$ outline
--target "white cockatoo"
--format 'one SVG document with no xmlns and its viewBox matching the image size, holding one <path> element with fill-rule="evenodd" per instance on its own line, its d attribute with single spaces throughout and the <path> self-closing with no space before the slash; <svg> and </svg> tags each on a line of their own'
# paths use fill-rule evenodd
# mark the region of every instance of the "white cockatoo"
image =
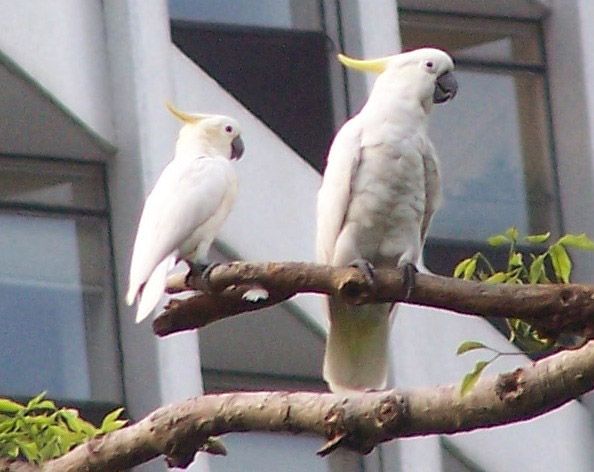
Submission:
<svg viewBox="0 0 594 472">
<path fill-rule="evenodd" d="M 168 272 L 180 260 L 185 260 L 193 270 L 205 270 L 208 251 L 219 229 L 231 210 L 237 191 L 237 180 L 235 171 L 230 161 L 241 157 L 244 149 L 237 121 L 227 116 L 184 113 L 168 103 L 169 110 L 184 123 L 179 133 L 173 160 L 166 166 L 146 200 L 138 228 L 132 256 L 126 302 L 131 305 L 138 300 L 136 321 L 140 322 L 148 316 L 163 296 Z"/>
<path fill-rule="evenodd" d="M 454 64 L 449 55 L 439 49 L 425 48 L 374 60 L 360 61 L 339 55 L 339 60 L 347 67 L 379 73 L 368 100 L 359 113 L 343 125 L 335 137 L 330 150 L 317 205 L 317 262 L 336 266 L 357 265 L 372 280 L 373 268 L 408 268 L 409 283 L 414 282 L 414 269 L 419 260 L 429 224 L 440 199 L 439 162 L 427 134 L 427 122 L 433 104 L 447 101 L 456 94 L 457 84 L 453 74 Z M 386 385 L 388 366 L 388 345 L 392 304 L 352 306 L 330 296 L 328 303 L 330 327 L 324 361 L 324 378 L 333 392 L 342 392 L 383 389 Z"/>
</svg>

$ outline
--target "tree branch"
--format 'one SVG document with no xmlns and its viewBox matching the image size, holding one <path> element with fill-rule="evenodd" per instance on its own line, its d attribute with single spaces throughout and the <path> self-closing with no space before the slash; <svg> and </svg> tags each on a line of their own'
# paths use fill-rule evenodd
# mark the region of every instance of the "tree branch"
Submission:
<svg viewBox="0 0 594 472">
<path fill-rule="evenodd" d="M 375 287 L 370 287 L 361 273 L 355 268 L 337 268 L 305 263 L 257 263 L 234 262 L 216 267 L 210 274 L 210 290 L 199 293 L 185 300 L 172 300 L 168 307 L 153 321 L 153 331 L 161 337 L 180 331 L 200 328 L 218 320 L 270 306 L 286 300 L 299 293 L 313 293 L 339 296 L 349 303 L 356 304 L 404 301 L 403 279 L 401 270 L 377 270 Z M 431 307 L 447 309 L 462 314 L 489 317 L 515 317 L 529 322 L 544 335 L 553 338 L 563 332 L 577 333 L 589 340 L 594 338 L 594 286 L 574 284 L 524 285 L 488 284 L 420 273 L 416 277 L 416 286 L 408 302 Z M 242 295 L 254 284 L 264 287 L 270 294 L 269 299 L 253 303 L 242 299 Z M 174 292 L 187 289 L 185 278 L 179 276 L 171 280 L 170 291 Z M 190 288 L 199 290 L 205 287 L 200 277 L 190 277 L 187 281 Z"/>
<path fill-rule="evenodd" d="M 273 392 L 235 393 L 197 397 L 178 404 L 162 407 L 137 423 L 81 445 L 62 457 L 45 463 L 41 468 L 42 472 L 95 471 L 118 471 L 140 464 L 160 455 L 165 455 L 172 466 L 184 467 L 190 464 L 196 452 L 204 449 L 209 437 L 234 432 L 258 431 L 300 433 L 312 433 L 325 438 L 327 442 L 317 453 L 323 456 L 340 447 L 368 454 L 377 444 L 396 438 L 467 431 L 525 420 L 555 409 L 594 388 L 594 340 L 578 350 L 559 353 L 529 366 L 481 380 L 469 394 L 460 397 L 458 386 L 453 385 L 404 391 L 369 392 L 347 397 L 334 394 Z M 23 468 L 23 463 L 0 463 L 0 471 L 32 471 L 36 468 Z"/>
</svg>

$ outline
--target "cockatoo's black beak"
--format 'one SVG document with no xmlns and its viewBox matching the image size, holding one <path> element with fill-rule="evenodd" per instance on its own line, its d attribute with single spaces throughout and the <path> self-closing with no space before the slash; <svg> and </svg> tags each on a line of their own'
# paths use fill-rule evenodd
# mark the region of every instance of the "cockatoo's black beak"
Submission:
<svg viewBox="0 0 594 472">
<path fill-rule="evenodd" d="M 448 71 L 437 78 L 434 92 L 433 97 L 433 103 L 443 103 L 451 99 L 456 95 L 458 88 L 458 84 L 456 78 L 452 72 Z"/>
<path fill-rule="evenodd" d="M 240 136 L 236 136 L 231 143 L 231 159 L 236 159 L 236 160 L 240 159 L 244 152 L 244 144 Z"/>
</svg>

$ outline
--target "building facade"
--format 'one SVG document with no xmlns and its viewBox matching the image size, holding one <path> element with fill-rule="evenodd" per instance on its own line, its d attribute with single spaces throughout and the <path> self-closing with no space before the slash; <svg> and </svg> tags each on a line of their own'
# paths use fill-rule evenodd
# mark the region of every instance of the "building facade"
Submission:
<svg viewBox="0 0 594 472">
<path fill-rule="evenodd" d="M 587 0 L 185 0 L 30 0 L 19 2 L 0 1 L 0 320 L 0 396 L 25 398 L 46 389 L 49 396 L 80 408 L 91 419 L 124 404 L 132 419 L 140 419 L 156 407 L 205 392 L 260 389 L 325 390 L 321 372 L 326 322 L 319 298 L 304 295 L 261 313 L 220 322 L 202 330 L 156 339 L 148 322 L 135 326 L 132 310 L 123 303 L 133 239 L 144 199 L 171 156 L 178 126 L 163 106 L 168 99 L 184 110 L 228 114 L 240 122 L 247 153 L 236 165 L 241 183 L 237 203 L 212 251 L 214 260 L 309 261 L 314 260 L 315 201 L 327 150 L 336 129 L 363 104 L 374 78 L 344 71 L 333 58 L 338 50 L 357 57 L 375 57 L 423 46 L 439 46 L 454 55 L 461 89 L 456 100 L 435 110 L 430 131 L 442 160 L 445 200 L 433 224 L 424 257 L 428 268 L 447 275 L 457 261 L 485 248 L 485 237 L 514 225 L 523 233 L 594 233 L 594 51 L 593 3 Z M 443 437 L 436 436 L 392 441 L 364 458 L 341 451 L 324 460 L 314 455 L 322 440 L 312 437 L 249 433 L 227 437 L 228 458 L 199 458 L 190 470 L 231 471 L 282 470 L 394 472 L 399 471 L 591 471 L 594 463 L 594 400 L 588 395 L 538 419 L 516 425 Z M 506 339 L 489 322 L 402 304 L 393 327 L 391 386 L 409 387 L 457 383 L 478 357 L 455 357 L 457 344 L 474 338 L 508 351 Z M 587 282 L 594 278 L 594 257 L 575 257 L 575 280 Z M 488 372 L 511 370 L 529 359 L 516 357 L 499 360 Z M 164 471 L 164 461 L 155 460 L 137 470 Z"/>
</svg>

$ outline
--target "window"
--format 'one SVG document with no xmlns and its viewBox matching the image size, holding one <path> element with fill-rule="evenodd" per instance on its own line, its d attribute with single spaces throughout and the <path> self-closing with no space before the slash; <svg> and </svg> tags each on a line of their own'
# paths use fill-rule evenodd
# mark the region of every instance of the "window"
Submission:
<svg viewBox="0 0 594 472">
<path fill-rule="evenodd" d="M 122 392 L 111 266 L 108 215 L 103 165 L 31 158 L 0 156 L 0 260 L 0 318 L 2 322 L 0 333 L 0 395 L 28 397 L 46 389 L 49 397 L 70 402 L 102 402 L 122 404 Z"/>
<path fill-rule="evenodd" d="M 300 0 L 299 5 L 290 0 L 186 0 L 169 0 L 170 16 L 177 19 L 206 23 L 233 24 L 247 26 L 284 28 L 288 29 L 294 27 L 294 19 L 297 14 L 301 16 L 301 12 L 309 10 L 309 6 L 317 0 Z M 308 30 L 314 26 L 308 21 L 300 25 Z"/>
<path fill-rule="evenodd" d="M 430 132 L 442 163 L 444 201 L 433 222 L 428 246 L 427 263 L 431 267 L 431 247 L 443 245 L 445 240 L 454 246 L 466 246 L 466 241 L 482 242 L 490 235 L 514 225 L 523 233 L 551 232 L 557 236 L 561 230 L 557 184 L 553 158 L 547 92 L 545 59 L 542 44 L 540 23 L 536 21 L 488 18 L 425 13 L 401 10 L 400 23 L 404 49 L 432 46 L 447 50 L 454 58 L 460 87 L 457 98 L 444 106 L 435 106 L 430 125 Z M 451 273 L 451 263 L 447 268 L 437 261 L 433 261 L 444 273 Z"/>
<path fill-rule="evenodd" d="M 322 2 L 318 0 L 297 1 L 293 0 L 258 0 L 224 1 L 170 0 L 169 4 L 172 21 L 172 39 L 179 48 L 263 121 L 291 147 L 317 169 L 321 170 L 333 136 L 334 120 L 329 75 L 328 52 L 332 47 L 322 27 Z"/>
</svg>

